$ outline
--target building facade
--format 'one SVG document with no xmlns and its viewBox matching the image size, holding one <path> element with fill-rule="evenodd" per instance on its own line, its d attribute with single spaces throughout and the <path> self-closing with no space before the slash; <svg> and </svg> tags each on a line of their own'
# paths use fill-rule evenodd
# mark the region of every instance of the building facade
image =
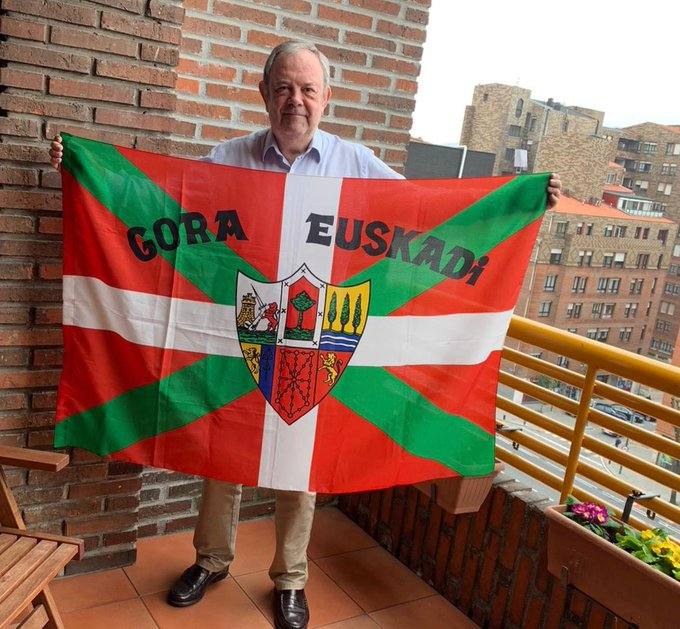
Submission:
<svg viewBox="0 0 680 629">
<path fill-rule="evenodd" d="M 603 112 L 580 107 L 566 106 L 551 99 L 543 102 L 531 98 L 531 91 L 521 87 L 498 84 L 485 84 L 475 86 L 471 105 L 466 107 L 460 142 L 473 150 L 489 152 L 496 154 L 495 175 L 523 172 L 560 172 L 566 193 L 583 200 L 600 199 L 612 150 L 611 139 L 602 136 Z"/>
<path fill-rule="evenodd" d="M 515 312 L 520 315 L 584 336 L 644 355 L 650 353 L 656 314 L 663 299 L 664 284 L 677 225 L 666 217 L 635 216 L 605 205 L 593 206 L 567 197 L 562 199 L 554 210 L 548 212 L 544 218 Z M 547 354 L 544 359 L 567 367 L 568 358 Z"/>
</svg>

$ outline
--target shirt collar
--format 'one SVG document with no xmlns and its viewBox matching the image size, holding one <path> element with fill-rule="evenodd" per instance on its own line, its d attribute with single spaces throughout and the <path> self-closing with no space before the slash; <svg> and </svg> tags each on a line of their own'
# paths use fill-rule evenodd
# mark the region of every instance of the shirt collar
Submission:
<svg viewBox="0 0 680 629">
<path fill-rule="evenodd" d="M 272 150 L 281 159 L 285 161 L 285 159 L 277 144 L 276 140 L 270 128 L 265 135 L 262 153 L 262 161 L 265 162 L 267 157 Z M 321 161 L 323 142 L 322 133 L 317 129 L 307 150 L 301 155 L 309 155 L 316 158 L 317 162 Z"/>
</svg>

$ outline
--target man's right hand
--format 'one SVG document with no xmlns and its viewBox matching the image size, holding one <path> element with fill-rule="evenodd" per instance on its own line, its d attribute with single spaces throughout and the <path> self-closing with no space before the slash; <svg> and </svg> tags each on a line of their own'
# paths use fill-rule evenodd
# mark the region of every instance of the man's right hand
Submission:
<svg viewBox="0 0 680 629">
<path fill-rule="evenodd" d="M 49 153 L 51 160 L 50 160 L 53 167 L 58 170 L 62 161 L 63 153 L 63 148 L 62 139 L 60 135 L 56 135 L 52 142 L 51 147 Z"/>
</svg>

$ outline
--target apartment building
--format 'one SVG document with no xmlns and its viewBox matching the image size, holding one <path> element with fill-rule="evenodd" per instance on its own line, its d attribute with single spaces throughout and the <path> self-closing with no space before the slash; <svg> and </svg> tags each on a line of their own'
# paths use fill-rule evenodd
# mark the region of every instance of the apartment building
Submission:
<svg viewBox="0 0 680 629">
<path fill-rule="evenodd" d="M 473 150 L 489 152 L 497 155 L 493 174 L 498 175 L 519 172 L 534 172 L 551 171 L 560 173 L 566 193 L 576 198 L 587 200 L 600 200 L 612 152 L 612 138 L 602 136 L 604 112 L 581 107 L 567 106 L 553 100 L 541 101 L 532 99 L 530 90 L 516 86 L 497 84 L 485 84 L 474 87 L 472 104 L 466 107 L 460 142 Z"/>
<path fill-rule="evenodd" d="M 653 211 L 659 211 L 676 222 L 680 222 L 680 179 L 677 174 L 680 163 L 680 127 L 663 125 L 647 122 L 615 131 L 616 147 L 613 160 L 625 169 L 621 184 L 649 201 Z M 651 354 L 666 361 L 671 357 L 680 332 L 680 238 L 677 232 L 672 235 L 673 243 L 671 250 L 667 276 L 663 279 L 662 298 L 652 332 Z"/>
<path fill-rule="evenodd" d="M 650 353 L 657 313 L 664 298 L 664 285 L 677 224 L 662 215 L 650 216 L 633 215 L 604 204 L 594 206 L 565 196 L 544 218 L 515 312 L 520 315 L 593 339 L 645 355 Z M 544 355 L 544 359 L 567 366 L 569 359 L 555 355 Z"/>
</svg>

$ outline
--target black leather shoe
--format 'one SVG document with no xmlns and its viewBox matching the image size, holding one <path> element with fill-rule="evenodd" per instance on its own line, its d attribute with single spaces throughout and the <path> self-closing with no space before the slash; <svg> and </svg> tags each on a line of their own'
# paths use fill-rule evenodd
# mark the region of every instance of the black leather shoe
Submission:
<svg viewBox="0 0 680 629">
<path fill-rule="evenodd" d="M 306 629 L 309 621 L 309 611 L 304 589 L 294 590 L 275 590 L 275 629 Z"/>
<path fill-rule="evenodd" d="M 210 572 L 196 563 L 182 573 L 169 592 L 167 597 L 167 601 L 170 605 L 178 607 L 190 606 L 200 601 L 203 596 L 208 585 L 219 581 L 227 577 L 228 573 L 228 568 L 218 572 Z"/>
</svg>

